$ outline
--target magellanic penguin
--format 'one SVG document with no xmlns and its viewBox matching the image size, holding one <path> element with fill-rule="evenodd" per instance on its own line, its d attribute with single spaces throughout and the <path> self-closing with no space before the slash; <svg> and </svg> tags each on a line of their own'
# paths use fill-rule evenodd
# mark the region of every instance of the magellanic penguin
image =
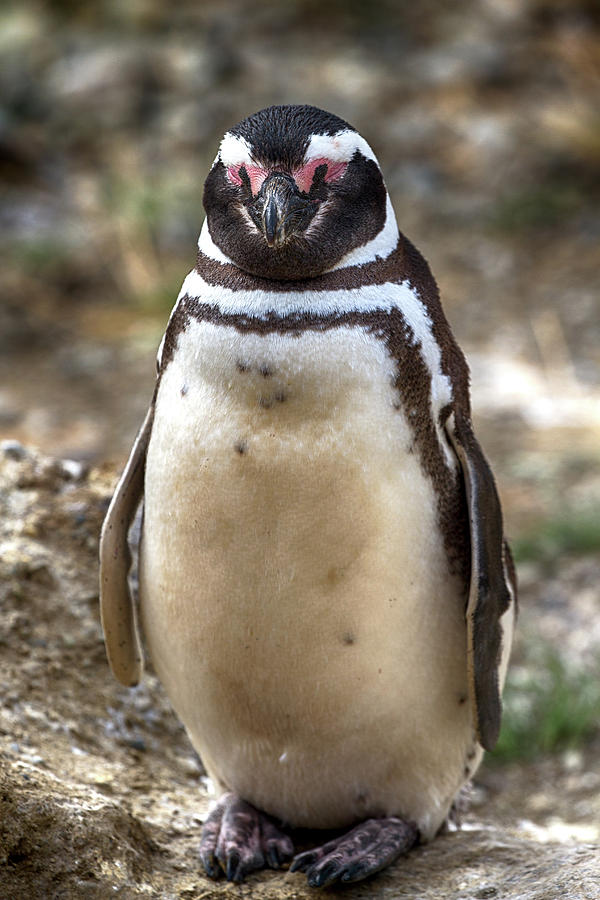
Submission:
<svg viewBox="0 0 600 900">
<path fill-rule="evenodd" d="M 497 740 L 516 603 L 515 579 L 493 476 L 472 430 L 467 365 L 441 309 L 436 284 L 423 257 L 400 232 L 374 152 L 356 130 L 336 116 L 309 106 L 274 106 L 252 115 L 225 134 L 204 188 L 205 216 L 196 266 L 185 280 L 160 347 L 155 395 L 105 519 L 101 548 L 102 619 L 110 665 L 122 684 L 136 685 L 143 670 L 136 613 L 128 592 L 128 528 L 143 494 L 144 509 L 139 568 L 139 619 L 154 667 L 219 793 L 201 838 L 200 856 L 207 875 L 240 881 L 253 869 L 278 866 L 293 856 L 292 828 L 347 830 L 294 858 L 291 869 L 305 872 L 312 887 L 359 880 L 379 870 L 419 841 L 430 840 L 444 823 L 462 787 Z"/>
</svg>

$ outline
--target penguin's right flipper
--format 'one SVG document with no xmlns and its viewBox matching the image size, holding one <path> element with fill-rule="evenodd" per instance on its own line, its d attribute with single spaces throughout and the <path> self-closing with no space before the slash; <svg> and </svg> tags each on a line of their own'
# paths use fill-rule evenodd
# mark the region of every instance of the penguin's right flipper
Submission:
<svg viewBox="0 0 600 900">
<path fill-rule="evenodd" d="M 108 659 L 114 675 L 123 685 L 132 686 L 138 683 L 142 675 L 143 661 L 135 609 L 128 583 L 128 576 L 131 565 L 131 556 L 127 538 L 129 529 L 143 494 L 146 456 L 154 417 L 154 401 L 150 406 L 142 426 L 138 434 L 125 468 L 116 488 L 102 527 L 100 543 L 100 597 L 102 625 Z"/>
</svg>

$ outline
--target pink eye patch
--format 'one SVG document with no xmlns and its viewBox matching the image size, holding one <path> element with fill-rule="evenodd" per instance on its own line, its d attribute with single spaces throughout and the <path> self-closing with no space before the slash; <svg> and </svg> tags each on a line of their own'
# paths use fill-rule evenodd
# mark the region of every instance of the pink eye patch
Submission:
<svg viewBox="0 0 600 900">
<path fill-rule="evenodd" d="M 310 161 L 299 169 L 294 170 L 292 174 L 300 191 L 308 192 L 312 184 L 316 170 L 323 165 L 327 166 L 324 182 L 331 182 L 340 179 L 346 171 L 347 163 L 330 161 L 326 158 L 319 158 Z M 242 164 L 227 166 L 227 175 L 230 182 L 239 186 L 243 183 L 240 173 L 241 168 L 245 169 L 250 181 L 252 193 L 255 197 L 270 172 L 265 169 L 255 165 Z"/>
<path fill-rule="evenodd" d="M 323 158 L 317 158 L 310 161 L 299 169 L 293 171 L 293 176 L 300 190 L 308 192 L 312 184 L 316 170 L 323 165 L 327 165 L 327 170 L 325 176 L 325 182 L 331 182 L 340 179 L 343 175 L 347 167 L 347 162 L 336 162 Z"/>
<path fill-rule="evenodd" d="M 239 169 L 244 168 L 249 178 L 253 195 L 257 194 L 262 184 L 267 177 L 269 172 L 261 167 L 247 164 L 241 164 L 227 167 L 227 174 L 230 181 L 237 185 L 243 184 Z"/>
</svg>

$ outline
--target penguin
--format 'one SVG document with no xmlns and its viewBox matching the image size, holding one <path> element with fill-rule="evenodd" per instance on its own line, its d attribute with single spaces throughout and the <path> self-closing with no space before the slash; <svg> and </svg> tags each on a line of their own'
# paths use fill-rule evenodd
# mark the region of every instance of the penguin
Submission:
<svg viewBox="0 0 600 900">
<path fill-rule="evenodd" d="M 516 612 L 516 581 L 494 478 L 472 429 L 468 367 L 443 313 L 435 280 L 419 251 L 400 233 L 376 156 L 361 134 L 339 117 L 309 105 L 263 108 L 226 132 L 204 185 L 205 218 L 195 267 L 186 277 L 160 345 L 155 394 L 108 510 L 101 537 L 101 614 L 109 663 L 119 682 L 135 686 L 142 674 L 141 632 L 156 671 L 215 787 L 217 797 L 203 827 L 199 854 L 207 876 L 241 882 L 250 872 L 289 863 L 314 887 L 361 881 L 436 834 L 445 824 L 459 794 L 499 735 L 501 702 Z M 128 530 L 143 496 L 139 562 L 139 609 L 130 598 Z M 321 844 L 294 856 L 294 828 L 323 830 Z"/>
</svg>

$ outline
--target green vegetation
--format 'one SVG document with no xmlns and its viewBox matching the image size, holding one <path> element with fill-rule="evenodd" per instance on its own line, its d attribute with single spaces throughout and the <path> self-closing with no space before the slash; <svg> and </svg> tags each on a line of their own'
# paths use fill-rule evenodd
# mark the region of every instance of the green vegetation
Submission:
<svg viewBox="0 0 600 900">
<path fill-rule="evenodd" d="M 492 226 L 499 231 L 510 233 L 517 231 L 533 230 L 559 226 L 585 208 L 586 193 L 579 185 L 555 183 L 543 184 L 509 194 L 499 200 L 492 214 L 491 221 Z"/>
<path fill-rule="evenodd" d="M 7 242 L 5 249 L 6 256 L 11 258 L 13 262 L 17 264 L 24 273 L 41 277 L 52 276 L 56 270 L 62 269 L 69 264 L 73 251 L 66 241 L 60 239 L 40 238 L 31 238 L 26 240 Z"/>
<path fill-rule="evenodd" d="M 502 763 L 520 759 L 530 759 L 541 753 L 547 753 L 575 748 L 600 729 L 600 665 L 597 670 L 578 668 L 567 664 L 552 647 L 538 648 L 527 661 L 525 666 L 517 666 L 510 669 L 504 694 L 504 711 L 502 728 L 498 744 L 490 759 Z"/>
<path fill-rule="evenodd" d="M 600 513 L 596 510 L 586 510 L 578 512 L 568 510 L 561 515 L 551 518 L 511 541 L 512 548 L 517 562 L 534 562 L 551 563 L 563 554 L 582 555 L 600 551 Z"/>
</svg>

